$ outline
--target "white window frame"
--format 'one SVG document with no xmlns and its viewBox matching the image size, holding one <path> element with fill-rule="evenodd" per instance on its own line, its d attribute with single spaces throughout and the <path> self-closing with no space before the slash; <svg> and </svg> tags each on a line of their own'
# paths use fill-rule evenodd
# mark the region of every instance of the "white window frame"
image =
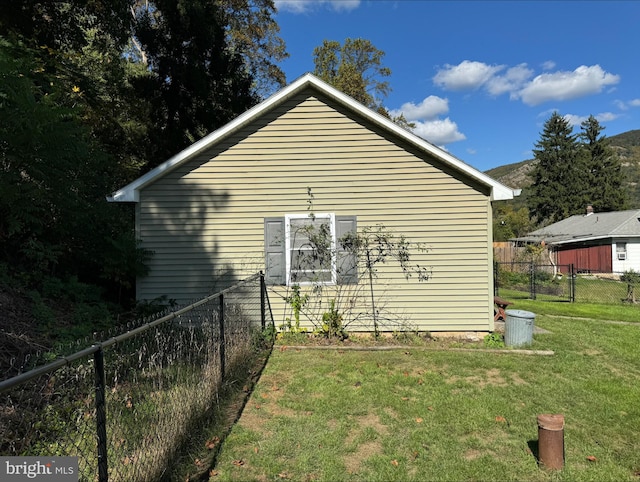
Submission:
<svg viewBox="0 0 640 482">
<path fill-rule="evenodd" d="M 616 241 L 616 256 L 617 260 L 621 261 L 625 261 L 627 258 L 627 242 L 622 242 L 618 241 L 617 243 Z"/>
<path fill-rule="evenodd" d="M 312 218 L 319 219 L 326 219 L 329 221 L 331 242 L 331 281 L 323 281 L 319 282 L 303 281 L 292 283 L 291 280 L 292 248 L 291 243 L 292 239 L 291 224 L 291 220 L 302 219 L 308 219 L 312 217 L 308 213 L 304 214 L 285 214 L 285 238 L 286 244 L 285 248 L 286 268 L 286 285 L 291 286 L 292 284 L 305 285 L 321 284 L 324 285 L 333 285 L 337 284 L 336 253 L 335 247 L 336 245 L 336 238 L 335 213 L 324 213 L 314 214 Z"/>
</svg>

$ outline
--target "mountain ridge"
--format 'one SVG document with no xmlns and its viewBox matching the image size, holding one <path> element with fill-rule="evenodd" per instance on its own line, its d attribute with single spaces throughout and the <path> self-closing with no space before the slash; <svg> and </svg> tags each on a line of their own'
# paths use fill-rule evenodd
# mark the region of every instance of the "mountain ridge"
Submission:
<svg viewBox="0 0 640 482">
<path fill-rule="evenodd" d="M 621 159 L 623 176 L 625 180 L 623 187 L 628 191 L 629 209 L 640 209 L 640 128 L 619 134 L 607 138 L 611 146 Z M 522 189 L 522 194 L 512 202 L 519 208 L 526 205 L 526 198 L 533 182 L 532 175 L 536 162 L 533 158 L 493 168 L 484 173 L 505 185 L 515 189 Z"/>
</svg>

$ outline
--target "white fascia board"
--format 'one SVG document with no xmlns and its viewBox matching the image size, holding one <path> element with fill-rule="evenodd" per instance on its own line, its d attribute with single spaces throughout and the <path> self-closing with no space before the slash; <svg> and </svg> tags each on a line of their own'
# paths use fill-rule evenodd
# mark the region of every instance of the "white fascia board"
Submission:
<svg viewBox="0 0 640 482">
<path fill-rule="evenodd" d="M 502 184 L 420 137 L 399 126 L 392 121 L 368 108 L 311 74 L 305 74 L 264 101 L 245 112 L 229 123 L 201 139 L 139 178 L 128 185 L 116 191 L 106 199 L 110 202 L 139 202 L 139 190 L 156 179 L 209 147 L 222 138 L 252 121 L 264 112 L 309 85 L 313 85 L 328 96 L 356 111 L 362 116 L 392 132 L 443 162 L 466 174 L 472 178 L 491 188 L 491 201 L 508 200 L 520 194 L 519 190 L 514 190 Z"/>
<path fill-rule="evenodd" d="M 220 139 L 247 124 L 274 105 L 294 94 L 306 81 L 306 77 L 302 77 L 291 84 L 245 112 L 227 124 L 204 137 L 126 186 L 106 197 L 108 202 L 139 202 L 139 190 L 192 157 L 205 150 Z"/>
<path fill-rule="evenodd" d="M 552 241 L 548 242 L 549 245 L 557 246 L 587 241 L 592 241 L 611 238 L 612 236 L 608 235 L 604 236 L 594 236 L 576 237 L 569 239 L 554 242 Z"/>
<path fill-rule="evenodd" d="M 607 239 L 611 239 L 614 241 L 619 239 L 640 240 L 640 236 L 626 235 L 600 235 L 598 236 L 594 236 L 578 237 L 566 240 L 555 242 L 549 242 L 548 244 L 556 246 L 586 241 L 591 241 Z"/>
</svg>

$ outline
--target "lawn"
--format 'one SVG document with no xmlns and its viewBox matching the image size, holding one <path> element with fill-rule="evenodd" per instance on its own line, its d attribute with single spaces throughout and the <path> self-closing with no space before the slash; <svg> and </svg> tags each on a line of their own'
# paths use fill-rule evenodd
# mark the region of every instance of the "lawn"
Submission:
<svg viewBox="0 0 640 482">
<path fill-rule="evenodd" d="M 533 349 L 552 350 L 555 355 L 543 356 L 461 349 L 459 342 L 444 350 L 443 345 L 369 351 L 297 349 L 280 346 L 275 348 L 240 417 L 223 442 L 210 475 L 210 481 L 269 480 L 367 481 L 418 480 L 516 480 L 520 481 L 581 480 L 640 481 L 640 324 L 618 324 L 549 314 L 550 307 L 532 303 L 518 309 L 541 308 L 535 323 L 552 333 L 534 336 Z M 565 415 L 565 469 L 557 472 L 546 471 L 537 464 L 537 414 L 554 413 Z M 591 309 L 592 313 L 606 318 L 606 309 Z"/>
</svg>

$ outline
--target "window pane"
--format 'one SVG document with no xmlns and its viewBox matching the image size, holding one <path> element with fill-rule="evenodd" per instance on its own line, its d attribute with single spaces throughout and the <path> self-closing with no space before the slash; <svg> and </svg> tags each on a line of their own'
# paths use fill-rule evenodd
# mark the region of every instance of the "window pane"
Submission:
<svg viewBox="0 0 640 482">
<path fill-rule="evenodd" d="M 308 282 L 319 282 L 323 283 L 332 281 L 332 275 L 331 271 L 325 270 L 318 271 L 291 271 L 291 282 L 295 283 Z"/>
<path fill-rule="evenodd" d="M 334 279 L 332 258 L 334 253 L 332 226 L 332 218 L 327 216 L 317 216 L 313 219 L 307 216 L 295 217 L 288 217 L 288 245 L 287 260 L 289 271 L 289 282 L 294 283 L 332 283 Z"/>
</svg>

